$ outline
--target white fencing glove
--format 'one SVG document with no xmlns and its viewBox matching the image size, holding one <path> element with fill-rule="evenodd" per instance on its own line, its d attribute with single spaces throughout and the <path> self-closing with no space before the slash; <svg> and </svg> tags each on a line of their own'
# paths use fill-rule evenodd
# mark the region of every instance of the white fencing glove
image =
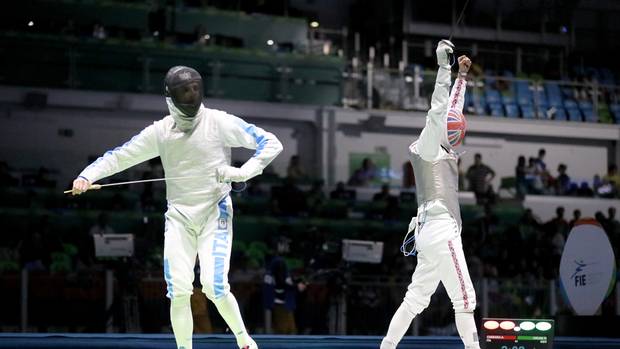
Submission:
<svg viewBox="0 0 620 349">
<path fill-rule="evenodd" d="M 240 182 L 244 182 L 246 180 L 242 174 L 241 168 L 230 166 L 224 166 L 216 169 L 216 178 L 217 182 L 222 183 Z"/>
<path fill-rule="evenodd" d="M 452 54 L 454 49 L 454 45 L 448 40 L 441 40 L 438 44 L 436 49 L 437 61 L 438 65 L 449 70 L 451 66 L 450 61 L 450 54 Z"/>
<path fill-rule="evenodd" d="M 223 166 L 216 169 L 216 180 L 220 183 L 244 182 L 262 173 L 263 166 L 262 166 L 260 161 L 254 158 L 250 158 L 245 164 L 239 168 L 231 166 Z"/>
</svg>

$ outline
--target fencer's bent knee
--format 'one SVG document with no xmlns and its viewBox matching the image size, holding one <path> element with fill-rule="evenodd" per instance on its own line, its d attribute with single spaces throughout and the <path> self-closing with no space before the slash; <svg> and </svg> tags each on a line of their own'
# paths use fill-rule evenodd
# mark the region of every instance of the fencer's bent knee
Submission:
<svg viewBox="0 0 620 349">
<path fill-rule="evenodd" d="M 403 301 L 403 303 L 410 312 L 414 314 L 420 314 L 423 310 L 427 308 L 430 303 L 430 296 L 426 296 L 421 294 L 417 292 L 408 290 Z"/>
<path fill-rule="evenodd" d="M 171 300 L 171 307 L 180 307 L 189 306 L 190 304 L 190 295 L 175 295 Z"/>
<path fill-rule="evenodd" d="M 208 299 L 214 302 L 225 298 L 230 292 L 230 287 L 228 283 L 221 285 L 214 285 L 210 283 L 203 283 L 202 291 Z"/>
</svg>

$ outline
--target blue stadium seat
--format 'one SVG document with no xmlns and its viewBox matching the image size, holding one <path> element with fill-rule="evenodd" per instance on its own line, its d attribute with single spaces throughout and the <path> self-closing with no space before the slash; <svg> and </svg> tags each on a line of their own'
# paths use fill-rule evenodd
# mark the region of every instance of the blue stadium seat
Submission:
<svg viewBox="0 0 620 349">
<path fill-rule="evenodd" d="M 583 120 L 582 115 L 580 110 L 576 108 L 567 108 L 568 117 L 569 121 L 575 121 L 582 122 Z"/>
<path fill-rule="evenodd" d="M 555 107 L 554 121 L 555 120 L 562 121 L 566 121 L 567 119 L 567 117 L 565 109 L 561 107 Z"/>
<path fill-rule="evenodd" d="M 583 115 L 586 122 L 591 122 L 596 123 L 599 121 L 598 116 L 595 116 L 594 113 L 593 109 L 589 108 L 591 109 L 581 109 L 581 111 Z"/>
<path fill-rule="evenodd" d="M 489 104 L 496 103 L 500 103 L 501 99 L 501 97 L 499 91 L 494 89 L 489 88 L 485 90 L 485 94 L 486 100 Z"/>
<path fill-rule="evenodd" d="M 595 116 L 592 103 L 589 101 L 580 101 L 579 103 L 578 101 L 579 108 L 581 111 L 583 115 L 586 122 L 593 122 L 595 123 L 599 121 L 598 116 Z"/>
<path fill-rule="evenodd" d="M 515 102 L 515 96 L 511 94 L 507 95 L 502 95 L 502 102 L 505 104 L 514 104 Z"/>
<path fill-rule="evenodd" d="M 610 104 L 609 109 L 613 112 L 611 113 L 615 113 L 620 112 L 620 104 L 615 103 L 611 103 L 613 104 Z"/>
<path fill-rule="evenodd" d="M 511 104 L 513 103 L 509 104 L 505 104 L 504 106 L 506 111 L 506 116 L 510 118 L 518 118 L 519 116 L 519 110 L 516 104 Z"/>
<path fill-rule="evenodd" d="M 517 103 L 520 105 L 531 105 L 533 101 L 533 96 L 531 90 L 530 91 L 528 82 L 524 81 L 517 81 L 515 84 L 516 88 L 517 98 Z"/>
<path fill-rule="evenodd" d="M 549 106 L 549 103 L 546 95 L 544 90 L 534 90 L 532 93 L 532 97 L 535 103 L 536 103 L 540 106 Z"/>
<path fill-rule="evenodd" d="M 489 114 L 492 116 L 499 116 L 503 117 L 504 115 L 502 104 L 498 103 L 489 103 L 488 108 L 489 106 Z"/>
<path fill-rule="evenodd" d="M 562 105 L 562 96 L 560 88 L 557 83 L 547 82 L 545 82 L 544 85 L 548 99 L 548 102 L 550 106 L 559 107 L 563 106 Z"/>
<path fill-rule="evenodd" d="M 525 119 L 532 119 L 536 117 L 534 114 L 534 110 L 532 106 L 530 105 L 520 105 L 521 113 L 522 117 Z"/>
<path fill-rule="evenodd" d="M 578 107 L 578 106 L 577 102 L 571 99 L 566 99 L 564 102 L 564 107 L 567 109 L 577 109 Z"/>
</svg>

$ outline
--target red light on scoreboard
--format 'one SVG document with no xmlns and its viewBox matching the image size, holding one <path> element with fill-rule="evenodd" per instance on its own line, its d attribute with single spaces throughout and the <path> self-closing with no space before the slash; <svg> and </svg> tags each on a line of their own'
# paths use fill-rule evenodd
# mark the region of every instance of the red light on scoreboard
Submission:
<svg viewBox="0 0 620 349">
<path fill-rule="evenodd" d="M 502 321 L 500 324 L 500 328 L 504 330 L 511 330 L 515 328 L 515 323 L 511 321 Z"/>
<path fill-rule="evenodd" d="M 483 326 L 487 329 L 489 330 L 493 330 L 497 329 L 500 325 L 499 322 L 491 320 L 489 321 L 485 321 Z"/>
</svg>

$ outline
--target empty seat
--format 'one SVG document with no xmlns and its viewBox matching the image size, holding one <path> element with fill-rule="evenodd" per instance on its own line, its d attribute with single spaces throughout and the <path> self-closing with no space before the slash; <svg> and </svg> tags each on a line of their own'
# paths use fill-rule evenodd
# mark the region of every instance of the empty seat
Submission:
<svg viewBox="0 0 620 349">
<path fill-rule="evenodd" d="M 510 118 L 518 118 L 519 116 L 519 110 L 516 104 L 505 104 L 506 116 Z"/>
<path fill-rule="evenodd" d="M 521 113 L 522 117 L 525 119 L 531 119 L 535 118 L 534 111 L 533 107 L 530 105 L 520 105 Z"/>
<path fill-rule="evenodd" d="M 490 115 L 495 116 L 504 116 L 504 112 L 503 109 L 502 104 L 498 103 L 489 103 L 488 108 L 489 106 L 489 111 Z"/>
<path fill-rule="evenodd" d="M 568 117 L 569 121 L 572 121 L 579 122 L 583 121 L 582 114 L 580 110 L 576 108 L 567 108 Z"/>
</svg>

